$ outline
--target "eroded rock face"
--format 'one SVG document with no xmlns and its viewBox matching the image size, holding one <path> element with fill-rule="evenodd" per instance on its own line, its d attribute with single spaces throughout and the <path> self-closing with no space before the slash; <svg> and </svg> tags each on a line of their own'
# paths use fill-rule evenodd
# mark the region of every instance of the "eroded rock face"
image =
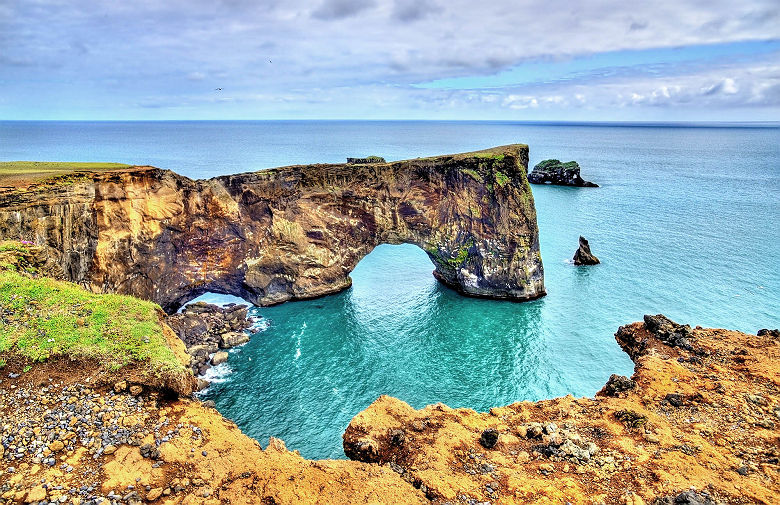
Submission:
<svg viewBox="0 0 780 505">
<path fill-rule="evenodd" d="M 535 184 L 549 184 L 566 186 L 589 187 L 598 187 L 597 184 L 584 180 L 580 175 L 580 168 L 577 162 L 573 161 L 567 162 L 560 162 L 559 160 L 549 159 L 538 163 L 528 177 L 530 183 Z"/>
<path fill-rule="evenodd" d="M 348 273 L 378 244 L 414 243 L 427 252 L 439 280 L 467 295 L 525 301 L 545 295 L 534 202 L 526 177 L 528 154 L 527 145 L 511 145 L 480 152 L 387 163 L 295 166 L 195 181 L 151 166 L 93 174 L 66 185 L 40 184 L 0 193 L 0 237 L 27 240 L 49 247 L 69 279 L 98 292 L 119 292 L 153 300 L 170 313 L 200 294 L 210 291 L 237 295 L 261 306 L 337 292 L 352 284 Z"/>
<path fill-rule="evenodd" d="M 645 322 L 622 326 L 616 334 L 618 343 L 636 363 L 632 378 L 613 376 L 605 388 L 593 398 L 566 397 L 535 402 L 520 402 L 483 413 L 436 404 L 417 410 L 398 399 L 382 396 L 352 420 L 343 437 L 345 453 L 355 460 L 389 465 L 408 481 L 425 490 L 432 503 L 480 503 L 509 504 L 534 503 L 610 504 L 723 503 L 774 503 L 780 495 L 778 428 L 780 421 L 780 340 L 769 331 L 759 336 L 732 331 L 680 325 L 661 315 L 645 317 Z M 485 444 L 485 433 L 491 433 L 490 441 L 496 444 Z"/>
</svg>

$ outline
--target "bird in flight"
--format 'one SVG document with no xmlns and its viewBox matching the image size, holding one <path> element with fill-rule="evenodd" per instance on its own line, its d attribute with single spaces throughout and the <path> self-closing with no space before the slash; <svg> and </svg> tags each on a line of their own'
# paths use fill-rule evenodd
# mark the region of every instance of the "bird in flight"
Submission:
<svg viewBox="0 0 780 505">
<path fill-rule="evenodd" d="M 220 88 L 215 88 L 216 91 L 221 91 L 222 90 L 221 86 Z"/>
</svg>

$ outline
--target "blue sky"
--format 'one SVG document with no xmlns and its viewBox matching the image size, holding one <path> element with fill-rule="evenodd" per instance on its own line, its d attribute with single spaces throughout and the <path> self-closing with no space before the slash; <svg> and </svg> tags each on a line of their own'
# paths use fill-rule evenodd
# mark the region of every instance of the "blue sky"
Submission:
<svg viewBox="0 0 780 505">
<path fill-rule="evenodd" d="M 482 3 L 460 0 L 266 0 L 154 0 L 79 2 L 68 0 L 7 0 L 0 3 L 0 119 L 478 119 L 608 121 L 763 121 L 780 120 L 780 4 L 775 0 L 658 2 L 525 0 Z"/>
</svg>

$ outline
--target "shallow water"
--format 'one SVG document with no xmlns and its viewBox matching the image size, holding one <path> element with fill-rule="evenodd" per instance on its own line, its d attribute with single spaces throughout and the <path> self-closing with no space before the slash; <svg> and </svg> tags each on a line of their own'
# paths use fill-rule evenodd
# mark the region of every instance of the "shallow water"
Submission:
<svg viewBox="0 0 780 505">
<path fill-rule="evenodd" d="M 382 394 L 394 395 L 417 407 L 436 402 L 482 410 L 491 406 L 567 394 L 593 395 L 612 373 L 631 374 L 632 364 L 613 341 L 617 326 L 641 319 L 644 313 L 664 313 L 681 322 L 749 331 L 780 324 L 780 129 L 557 126 L 508 123 L 339 122 L 169 123 L 0 123 L 0 159 L 44 159 L 152 163 L 196 178 L 290 163 L 343 160 L 346 156 L 374 154 L 396 159 L 470 150 L 521 141 L 531 145 L 531 164 L 550 157 L 581 162 L 584 177 L 602 185 L 595 189 L 534 186 L 548 297 L 524 304 L 464 298 L 435 282 L 427 255 L 414 246 L 379 246 L 353 272 L 354 287 L 338 295 L 253 310 L 269 324 L 246 345 L 232 351 L 229 362 L 211 372 L 217 380 L 207 392 L 223 414 L 235 420 L 244 431 L 265 443 L 269 436 L 280 437 L 307 457 L 343 457 L 340 436 L 351 418 Z M 580 233 L 588 238 L 602 265 L 578 269 L 570 263 Z"/>
</svg>

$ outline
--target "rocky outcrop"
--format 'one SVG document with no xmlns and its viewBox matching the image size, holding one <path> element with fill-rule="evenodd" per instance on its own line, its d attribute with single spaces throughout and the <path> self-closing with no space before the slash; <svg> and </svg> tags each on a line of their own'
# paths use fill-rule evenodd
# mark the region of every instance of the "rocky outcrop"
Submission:
<svg viewBox="0 0 780 505">
<path fill-rule="evenodd" d="M 373 156 L 369 156 L 364 158 L 347 158 L 347 164 L 363 164 L 380 163 L 384 163 L 387 161 L 383 157 Z"/>
<path fill-rule="evenodd" d="M 176 334 L 184 343 L 191 358 L 190 367 L 195 375 L 203 375 L 211 365 L 217 365 L 228 360 L 228 354 L 220 351 L 244 344 L 249 341 L 249 336 L 243 331 L 252 327 L 254 320 L 248 317 L 248 307 L 244 305 L 228 304 L 223 307 L 203 302 L 198 302 L 185 306 L 181 312 L 168 316 L 166 321 Z"/>
<path fill-rule="evenodd" d="M 398 399 L 382 397 L 353 419 L 344 436 L 344 449 L 353 460 L 310 461 L 287 449 L 282 441 L 272 438 L 265 450 L 207 404 L 158 392 L 155 386 L 123 369 L 112 373 L 92 363 L 34 362 L 12 359 L 1 369 L 0 396 L 0 504 L 33 503 L 295 504 L 306 503 L 353 504 L 497 504 L 555 503 L 624 505 L 774 503 L 780 492 L 780 450 L 777 443 L 780 418 L 780 339 L 770 331 L 759 335 L 681 325 L 660 314 L 618 329 L 616 340 L 636 363 L 632 379 L 613 375 L 596 398 L 566 398 L 512 404 L 483 413 L 436 404 L 417 411 Z"/>
<path fill-rule="evenodd" d="M 597 184 L 584 180 L 580 175 L 580 168 L 577 162 L 573 161 L 563 163 L 554 159 L 549 159 L 541 162 L 536 165 L 528 176 L 529 182 L 533 184 L 549 184 L 566 186 L 589 187 L 598 187 Z"/>
<path fill-rule="evenodd" d="M 344 450 L 351 459 L 391 466 L 407 481 L 419 487 L 435 503 L 480 503 L 509 504 L 531 503 L 614 504 L 676 503 L 705 504 L 740 503 L 772 504 L 780 494 L 778 427 L 780 420 L 780 340 L 768 331 L 759 336 L 730 331 L 680 325 L 661 315 L 645 317 L 645 322 L 622 326 L 615 335 L 618 343 L 636 363 L 632 379 L 614 376 L 595 398 L 566 397 L 536 402 L 521 402 L 479 413 L 469 409 L 453 409 L 438 403 L 417 411 L 398 399 L 382 396 L 352 420 L 344 435 Z"/>
<path fill-rule="evenodd" d="M 600 260 L 596 256 L 591 253 L 590 247 L 588 241 L 584 237 L 580 236 L 579 239 L 579 246 L 573 258 L 574 264 L 578 266 L 583 265 L 592 265 L 599 264 Z"/>
<path fill-rule="evenodd" d="M 534 202 L 526 177 L 528 146 L 512 145 L 479 152 L 386 163 L 296 166 L 194 181 L 169 171 L 148 167 L 83 174 L 60 184 L 33 183 L 23 188 L 4 189 L 0 194 L 0 237 L 27 240 L 48 248 L 64 270 L 66 278 L 97 292 L 118 292 L 156 301 L 170 314 L 192 298 L 209 291 L 239 296 L 260 306 L 334 293 L 351 285 L 349 274 L 359 260 L 380 244 L 414 243 L 427 252 L 439 280 L 467 295 L 524 301 L 545 295 Z"/>
<path fill-rule="evenodd" d="M 139 391 L 119 382 L 114 390 L 94 383 L 94 370 L 61 366 L 64 363 L 37 363 L 26 373 L 9 362 L 0 383 L 0 505 L 27 503 L 96 505 L 103 504 L 139 505 L 143 503 L 198 505 L 297 505 L 301 504 L 368 505 L 401 503 L 412 505 L 429 504 L 422 492 L 404 480 L 390 468 L 344 460 L 310 461 L 287 449 L 281 440 L 271 439 L 265 450 L 217 412 L 198 401 L 172 398 L 144 387 Z"/>
</svg>

